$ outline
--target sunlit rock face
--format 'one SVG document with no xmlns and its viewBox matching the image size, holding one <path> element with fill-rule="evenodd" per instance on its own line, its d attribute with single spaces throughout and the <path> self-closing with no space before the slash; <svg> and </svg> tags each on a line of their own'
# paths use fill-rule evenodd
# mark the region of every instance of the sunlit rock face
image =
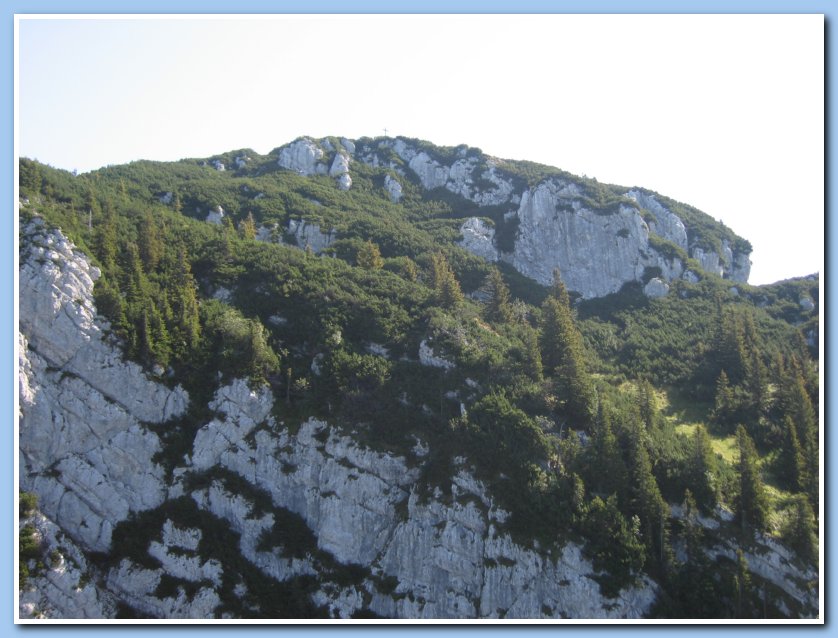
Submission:
<svg viewBox="0 0 838 638">
<path fill-rule="evenodd" d="M 597 297 L 618 291 L 625 283 L 640 280 L 646 267 L 657 265 L 657 254 L 650 250 L 648 244 L 649 230 L 636 208 L 621 204 L 617 210 L 606 214 L 589 208 L 581 201 L 577 184 L 557 180 L 551 180 L 523 193 L 518 213 L 519 227 L 514 252 L 507 259 L 520 272 L 546 286 L 552 282 L 554 270 L 558 268 L 568 289 L 578 292 L 585 298 Z"/>
<path fill-rule="evenodd" d="M 280 149 L 278 161 L 279 166 L 303 175 L 327 174 L 328 169 L 325 163 L 321 162 L 324 156 L 324 151 L 319 145 L 309 138 L 301 138 L 287 145 Z"/>
<path fill-rule="evenodd" d="M 162 469 L 151 459 L 160 448 L 160 441 L 144 424 L 164 422 L 185 412 L 189 399 L 187 393 L 179 386 L 173 390 L 148 378 L 138 365 L 123 360 L 119 346 L 108 337 L 109 324 L 97 318 L 92 292 L 100 272 L 58 231 L 48 231 L 38 219 L 21 228 L 20 304 L 19 345 L 20 397 L 20 488 L 38 493 L 41 511 L 87 548 L 103 551 L 109 549 L 113 526 L 133 512 L 153 508 L 163 501 L 166 492 Z"/>
</svg>

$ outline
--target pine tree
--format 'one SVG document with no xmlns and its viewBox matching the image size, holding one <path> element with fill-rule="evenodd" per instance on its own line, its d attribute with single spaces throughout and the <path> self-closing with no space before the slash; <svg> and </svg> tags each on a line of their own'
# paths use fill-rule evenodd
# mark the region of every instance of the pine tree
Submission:
<svg viewBox="0 0 838 638">
<path fill-rule="evenodd" d="M 736 499 L 735 508 L 737 517 L 743 531 L 750 527 L 758 531 L 762 531 L 766 528 L 768 516 L 768 509 L 767 498 L 758 467 L 758 456 L 754 445 L 743 426 L 739 425 L 736 431 L 737 446 L 739 454 L 737 465 L 737 470 L 739 485 L 739 492 Z"/>
<path fill-rule="evenodd" d="M 379 246 L 368 239 L 360 248 L 356 256 L 356 262 L 358 266 L 367 270 L 379 270 L 383 267 L 384 261 L 381 255 Z"/>
<path fill-rule="evenodd" d="M 509 323 L 512 318 L 512 309 L 509 290 L 500 272 L 497 268 L 492 268 L 483 285 L 483 288 L 488 295 L 488 299 L 484 308 L 484 315 L 488 321 L 499 323 Z"/>
</svg>

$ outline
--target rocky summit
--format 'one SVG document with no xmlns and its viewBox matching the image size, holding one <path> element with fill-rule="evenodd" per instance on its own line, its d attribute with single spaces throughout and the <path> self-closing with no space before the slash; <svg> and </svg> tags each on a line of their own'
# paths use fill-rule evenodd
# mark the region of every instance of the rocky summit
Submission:
<svg viewBox="0 0 838 638">
<path fill-rule="evenodd" d="M 820 612 L 818 544 L 818 275 L 757 287 L 748 285 L 750 244 L 705 214 L 650 190 L 607 185 L 538 164 L 498 159 L 466 146 L 440 147 L 410 138 L 305 138 L 260 155 L 249 149 L 171 163 L 141 161 L 76 176 L 23 158 L 19 210 L 19 618 L 24 619 L 471 619 L 816 618 Z"/>
</svg>

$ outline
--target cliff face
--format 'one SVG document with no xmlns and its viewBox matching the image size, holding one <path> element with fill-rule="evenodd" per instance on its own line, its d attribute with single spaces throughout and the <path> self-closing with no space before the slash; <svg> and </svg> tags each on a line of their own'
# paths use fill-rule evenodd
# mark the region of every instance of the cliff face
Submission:
<svg viewBox="0 0 838 638">
<path fill-rule="evenodd" d="M 461 227 L 461 245 L 482 258 L 507 261 L 521 273 L 543 284 L 551 283 L 554 268 L 560 269 L 566 285 L 586 298 L 598 297 L 618 291 L 625 283 L 648 280 L 646 268 L 660 269 L 662 280 L 669 282 L 682 276 L 688 268 L 682 258 L 660 251 L 650 241 L 650 235 L 655 235 L 682 250 L 684 255 L 696 260 L 704 270 L 735 281 L 747 282 L 750 268 L 749 252 L 734 251 L 725 239 L 716 252 L 689 241 L 689 230 L 682 219 L 666 207 L 651 193 L 638 189 L 626 191 L 620 205 L 603 207 L 592 204 L 580 184 L 568 178 L 548 177 L 530 186 L 504 168 L 503 162 L 466 147 L 458 147 L 450 157 L 440 157 L 408 140 L 397 138 L 392 140 L 379 140 L 358 147 L 357 159 L 373 166 L 386 166 L 402 174 L 412 173 L 425 190 L 446 189 L 481 207 L 506 207 L 504 221 L 518 224 L 513 250 L 505 252 L 498 247 L 493 226 L 476 217 L 470 218 Z"/>
<path fill-rule="evenodd" d="M 420 441 L 409 458 L 372 451 L 314 418 L 293 431 L 271 416 L 274 399 L 269 389 L 237 380 L 218 388 L 208 407 L 216 416 L 198 430 L 191 450 L 170 476 L 154 461 L 162 442 L 147 426 L 184 414 L 190 398 L 179 386 L 173 389 L 147 377 L 137 365 L 122 360 L 118 344 L 107 338 L 107 324 L 97 317 L 91 291 L 98 271 L 57 231 L 49 231 L 38 219 L 21 227 L 20 326 L 20 487 L 38 495 L 40 512 L 29 520 L 54 557 L 43 573 L 35 575 L 21 597 L 21 616 L 112 617 L 119 601 L 150 617 L 190 618 L 223 615 L 230 578 L 238 578 L 234 596 L 247 601 L 249 584 L 234 559 L 240 555 L 260 574 L 278 584 L 315 576 L 307 598 L 312 607 L 343 618 L 362 610 L 393 617 L 640 617 L 655 600 L 655 587 L 644 578 L 612 600 L 601 595 L 592 566 L 572 542 L 553 554 L 519 546 L 502 528 L 506 517 L 463 460 L 446 496 L 439 489 L 429 494 L 419 479 L 427 448 Z M 295 549 L 284 533 L 290 521 L 300 521 L 314 542 Z M 219 551 L 206 540 L 220 531 L 231 534 L 238 546 Z M 129 519 L 146 523 L 129 522 L 133 551 L 113 539 L 116 528 Z M 336 577 L 342 566 L 361 565 L 354 578 Z M 178 518 L 183 511 L 192 511 L 192 519 Z"/>
<path fill-rule="evenodd" d="M 142 423 L 161 423 L 185 411 L 189 396 L 179 387 L 173 390 L 148 379 L 137 364 L 124 362 L 118 350 L 108 343 L 106 323 L 97 320 L 92 296 L 93 282 L 100 274 L 59 232 L 47 231 L 37 219 L 21 230 L 20 305 L 19 369 L 20 373 L 20 488 L 38 493 L 42 511 L 85 547 L 102 552 L 109 547 L 113 526 L 133 512 L 158 506 L 165 497 L 162 469 L 150 460 L 160 448 L 159 440 Z"/>
</svg>

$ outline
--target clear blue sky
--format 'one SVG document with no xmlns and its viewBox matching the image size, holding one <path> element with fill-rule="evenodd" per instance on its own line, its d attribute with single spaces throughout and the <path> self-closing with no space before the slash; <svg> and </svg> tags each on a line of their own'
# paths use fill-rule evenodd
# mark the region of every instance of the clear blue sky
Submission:
<svg viewBox="0 0 838 638">
<path fill-rule="evenodd" d="M 245 147 L 264 153 L 301 135 L 376 136 L 384 130 L 448 145 L 467 143 L 499 157 L 538 161 L 611 183 L 645 186 L 706 211 L 754 244 L 752 284 L 820 271 L 823 258 L 823 133 L 823 18 L 815 16 L 318 16 L 271 19 L 49 20 L 21 19 L 19 27 L 19 153 L 65 169 L 84 171 L 137 159 L 176 160 Z"/>
</svg>

